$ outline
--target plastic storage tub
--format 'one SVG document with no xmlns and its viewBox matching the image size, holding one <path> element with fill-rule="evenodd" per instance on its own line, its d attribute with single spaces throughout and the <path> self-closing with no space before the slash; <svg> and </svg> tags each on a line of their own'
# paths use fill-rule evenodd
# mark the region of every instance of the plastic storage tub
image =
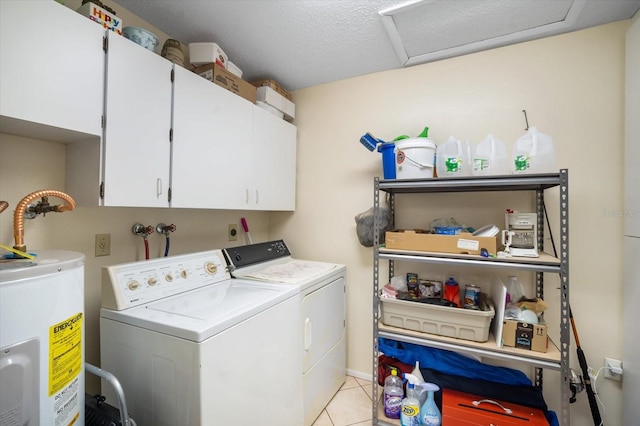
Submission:
<svg viewBox="0 0 640 426">
<path fill-rule="evenodd" d="M 382 321 L 385 325 L 417 331 L 485 343 L 488 339 L 491 320 L 496 314 L 492 305 L 488 311 L 483 311 L 435 305 L 402 300 L 388 299 L 381 299 Z"/>
</svg>

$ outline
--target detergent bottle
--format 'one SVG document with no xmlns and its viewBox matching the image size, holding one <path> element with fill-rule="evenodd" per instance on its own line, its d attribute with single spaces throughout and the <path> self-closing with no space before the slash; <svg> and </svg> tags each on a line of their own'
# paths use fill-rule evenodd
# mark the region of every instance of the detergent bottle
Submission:
<svg viewBox="0 0 640 426">
<path fill-rule="evenodd" d="M 408 383 L 407 388 L 407 397 L 402 400 L 401 413 L 400 420 L 402 426 L 420 426 L 420 405 L 418 400 L 415 395 L 415 385 L 412 383 Z"/>
<path fill-rule="evenodd" d="M 513 162 L 512 166 L 516 174 L 537 173 L 550 173 L 556 171 L 556 161 L 553 141 L 551 137 L 538 131 L 536 127 L 532 127 L 528 129 L 526 134 L 521 137 L 515 142 L 513 152 Z"/>
<path fill-rule="evenodd" d="M 473 175 L 508 175 L 510 171 L 509 162 L 506 145 L 489 133 L 486 139 L 478 144 L 475 150 L 473 161 Z"/>
<path fill-rule="evenodd" d="M 435 402 L 434 396 L 434 392 L 440 390 L 439 386 L 435 384 L 431 383 L 425 383 L 423 386 L 428 392 L 427 398 L 425 402 L 422 406 L 420 410 L 420 426 L 441 426 L 442 422 L 441 414 Z"/>
<path fill-rule="evenodd" d="M 384 413 L 386 417 L 393 419 L 399 419 L 404 393 L 401 379 L 397 374 L 397 370 L 393 369 L 390 375 L 385 379 L 384 392 Z"/>
<path fill-rule="evenodd" d="M 437 177 L 471 176 L 472 167 L 471 158 L 471 147 L 468 141 L 462 141 L 451 135 L 444 143 L 437 146 L 436 157 L 436 165 Z"/>
</svg>

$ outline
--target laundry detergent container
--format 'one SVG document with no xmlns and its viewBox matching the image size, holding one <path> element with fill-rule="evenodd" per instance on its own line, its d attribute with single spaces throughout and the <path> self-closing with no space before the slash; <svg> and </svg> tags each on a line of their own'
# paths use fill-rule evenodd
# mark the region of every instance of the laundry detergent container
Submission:
<svg viewBox="0 0 640 426">
<path fill-rule="evenodd" d="M 506 146 L 503 142 L 499 140 L 490 134 L 481 142 L 477 146 L 473 158 L 473 176 L 499 175 L 506 175 L 510 174 L 509 157 Z"/>
<path fill-rule="evenodd" d="M 515 174 L 530 174 L 549 173 L 556 172 L 556 161 L 554 145 L 551 137 L 538 131 L 535 127 L 531 127 L 526 134 L 521 137 L 515 142 L 513 152 L 513 169 Z"/>
<path fill-rule="evenodd" d="M 436 169 L 438 177 L 447 177 L 472 176 L 472 149 L 471 144 L 467 141 L 462 141 L 452 136 L 450 136 L 445 143 L 438 145 L 436 153 Z"/>
<path fill-rule="evenodd" d="M 422 137 L 403 139 L 395 142 L 396 174 L 396 179 L 421 179 L 434 177 L 436 145 L 433 141 Z"/>
</svg>

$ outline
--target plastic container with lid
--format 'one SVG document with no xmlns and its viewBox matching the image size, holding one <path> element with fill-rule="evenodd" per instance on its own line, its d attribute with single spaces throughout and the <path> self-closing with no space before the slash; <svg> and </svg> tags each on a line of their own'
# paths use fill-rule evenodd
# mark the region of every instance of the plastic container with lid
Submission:
<svg viewBox="0 0 640 426">
<path fill-rule="evenodd" d="M 478 144 L 473 155 L 473 175 L 507 175 L 510 173 L 509 160 L 506 145 L 501 141 L 490 134 L 487 138 Z"/>
<path fill-rule="evenodd" d="M 526 134 L 521 137 L 515 142 L 513 152 L 513 169 L 515 174 L 528 174 L 549 173 L 557 171 L 554 145 L 551 137 L 538 131 L 534 126 L 528 129 Z"/>
<path fill-rule="evenodd" d="M 395 139 L 396 169 L 396 179 L 414 179 L 433 178 L 435 169 L 435 156 L 437 147 L 434 141 L 428 139 L 428 127 L 425 127 L 422 133 L 417 138 L 399 137 Z"/>
<path fill-rule="evenodd" d="M 445 177 L 468 176 L 472 176 L 472 145 L 467 141 L 462 141 L 451 135 L 443 144 L 438 145 L 436 156 L 436 169 L 438 177 Z"/>
</svg>

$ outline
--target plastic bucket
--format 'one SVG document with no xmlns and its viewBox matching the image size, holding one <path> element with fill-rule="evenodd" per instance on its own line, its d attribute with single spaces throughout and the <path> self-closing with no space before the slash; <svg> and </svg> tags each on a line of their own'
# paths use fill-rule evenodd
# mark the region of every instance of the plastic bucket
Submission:
<svg viewBox="0 0 640 426">
<path fill-rule="evenodd" d="M 434 174 L 434 163 L 436 148 L 436 144 L 426 138 L 414 138 L 410 139 L 406 139 L 396 142 L 395 158 L 396 160 L 396 179 L 414 179 L 433 178 Z"/>
<path fill-rule="evenodd" d="M 383 176 L 384 179 L 396 179 L 395 151 L 394 153 L 395 143 L 384 143 L 377 146 L 377 150 L 382 154 Z"/>
</svg>

